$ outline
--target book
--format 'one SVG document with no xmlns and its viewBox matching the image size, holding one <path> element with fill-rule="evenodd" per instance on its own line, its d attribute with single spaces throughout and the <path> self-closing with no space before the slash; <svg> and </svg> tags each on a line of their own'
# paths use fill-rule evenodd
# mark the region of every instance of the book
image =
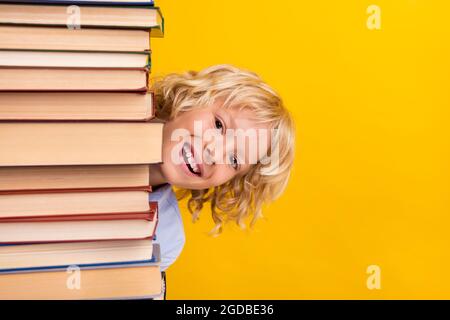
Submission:
<svg viewBox="0 0 450 320">
<path fill-rule="evenodd" d="M 48 270 L 63 270 L 72 265 L 75 265 L 82 269 L 106 268 L 123 266 L 154 265 L 160 263 L 160 253 L 159 244 L 155 244 L 149 239 L 144 240 L 128 240 L 106 241 L 82 242 L 42 243 L 22 245 L 16 245 L 0 246 L 0 274 L 23 272 L 36 272 Z"/>
<path fill-rule="evenodd" d="M 51 243 L 38 243 L 32 244 L 0 246 L 0 274 L 20 272 L 32 272 L 48 270 L 57 270 L 64 269 L 71 265 L 75 265 L 81 268 L 89 269 L 114 267 L 127 265 L 127 266 L 147 264 L 147 265 L 160 263 L 160 253 L 159 244 L 155 243 L 148 239 L 143 240 L 124 240 L 102 241 L 73 242 Z"/>
<path fill-rule="evenodd" d="M 41 192 L 46 191 L 71 190 L 75 191 L 81 189 L 86 190 L 100 188 L 107 188 L 111 190 L 122 188 L 138 188 L 149 185 L 149 179 L 150 169 L 149 165 L 95 165 L 93 166 L 41 166 L 19 167 L 0 167 L 0 193 L 5 191 L 10 192 L 37 191 Z"/>
<path fill-rule="evenodd" d="M 151 189 L 143 190 L 137 189 L 133 191 L 109 191 L 100 189 L 96 191 L 57 192 L 49 193 L 48 191 L 23 193 L 0 193 L 0 222 L 11 221 L 35 220 L 39 221 L 55 219 L 73 219 L 72 216 L 80 216 L 76 219 L 95 219 L 96 215 L 110 216 L 116 218 L 123 216 L 128 216 L 132 213 L 141 213 L 145 214 L 151 211 L 147 196 Z M 41 219 L 23 219 L 32 217 Z"/>
<path fill-rule="evenodd" d="M 71 4 L 75 5 L 80 4 L 86 4 L 119 5 L 146 5 L 150 6 L 154 5 L 154 0 L 0 0 L 0 3 L 4 2 L 5 3 L 21 3 L 54 4 Z"/>
<path fill-rule="evenodd" d="M 0 66 L 19 67 L 53 67 L 96 68 L 150 68 L 150 56 L 149 52 L 135 53 L 81 52 L 51 51 L 28 51 L 6 50 L 0 50 Z"/>
<path fill-rule="evenodd" d="M 116 28 L 149 29 L 151 36 L 163 37 L 163 18 L 159 8 L 152 6 L 111 6 L 79 5 L 80 19 L 70 19 L 71 13 L 68 9 L 67 3 L 59 5 L 54 3 L 50 5 L 41 4 L 37 5 L 31 4 L 18 4 L 0 3 L 0 24 L 7 25 L 52 26 L 68 28 L 87 28 L 91 27 Z"/>
<path fill-rule="evenodd" d="M 86 28 L 78 29 L 39 27 L 12 26 L 0 25 L 0 49 L 21 50 L 51 50 L 74 51 L 132 52 L 141 52 L 150 50 L 150 35 L 147 30 L 105 29 L 92 29 Z"/>
<path fill-rule="evenodd" d="M 147 121 L 153 118 L 155 114 L 154 101 L 154 95 L 150 92 L 146 94 L 139 93 L 101 92 L 22 92 L 19 94 L 12 92 L 0 92 L 0 120 L 16 120 L 25 121 L 44 120 L 48 121 L 55 120 L 60 121 L 64 120 L 105 121 Z"/>
<path fill-rule="evenodd" d="M 157 223 L 157 202 L 150 202 L 150 212 L 139 214 L 130 213 L 103 215 L 55 217 L 50 216 L 44 217 L 7 219 L 7 221 L 0 221 L 0 243 L 6 244 L 23 243 L 49 242 L 113 240 L 144 239 L 150 239 L 153 237 Z M 42 201 L 45 201 L 46 197 L 41 197 Z"/>
<path fill-rule="evenodd" d="M 146 69 L 99 69 L 79 68 L 75 69 L 59 68 L 8 68 L 4 67 L 0 69 L 0 91 L 116 91 L 129 92 L 147 91 L 148 74 Z"/>
<path fill-rule="evenodd" d="M 47 299 L 59 300 L 68 299 L 108 299 L 131 298 L 151 298 L 161 293 L 161 274 L 159 266 L 143 266 L 141 267 L 107 268 L 101 269 L 81 270 L 79 274 L 81 277 L 81 284 L 79 287 L 70 283 L 70 274 L 66 270 L 62 271 L 51 271 L 35 273 L 17 273 L 0 275 L 0 299 L 5 300 L 38 299 L 42 300 Z"/>
<path fill-rule="evenodd" d="M 0 122 L 0 166 L 39 166 L 62 165 L 96 165 L 119 164 L 145 164 L 158 163 L 162 161 L 162 134 L 163 124 L 158 122 L 152 122 L 134 123 L 130 122 L 122 123 L 95 122 Z"/>
</svg>

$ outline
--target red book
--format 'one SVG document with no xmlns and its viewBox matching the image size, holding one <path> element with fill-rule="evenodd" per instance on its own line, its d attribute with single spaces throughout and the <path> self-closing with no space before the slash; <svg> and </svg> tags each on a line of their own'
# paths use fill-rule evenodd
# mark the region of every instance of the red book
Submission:
<svg viewBox="0 0 450 320">
<path fill-rule="evenodd" d="M 20 243 L 82 241 L 107 240 L 144 239 L 153 237 L 157 222 L 157 202 L 148 202 L 148 194 L 151 188 L 130 188 L 122 190 L 78 190 L 74 192 L 66 192 L 62 190 L 53 193 L 34 191 L 25 193 L 11 192 L 0 193 L 0 243 Z"/>
</svg>

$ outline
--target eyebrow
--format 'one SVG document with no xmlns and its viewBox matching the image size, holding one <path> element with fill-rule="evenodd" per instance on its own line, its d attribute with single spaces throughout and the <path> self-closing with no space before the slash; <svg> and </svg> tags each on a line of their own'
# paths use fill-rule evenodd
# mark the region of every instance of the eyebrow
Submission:
<svg viewBox="0 0 450 320">
<path fill-rule="evenodd" d="M 223 109 L 220 111 L 224 110 L 223 111 L 226 115 L 227 120 L 228 120 L 227 122 L 232 124 L 234 129 L 236 129 L 236 124 L 233 117 L 231 117 L 227 109 Z M 229 127 L 228 125 L 227 127 Z"/>
</svg>

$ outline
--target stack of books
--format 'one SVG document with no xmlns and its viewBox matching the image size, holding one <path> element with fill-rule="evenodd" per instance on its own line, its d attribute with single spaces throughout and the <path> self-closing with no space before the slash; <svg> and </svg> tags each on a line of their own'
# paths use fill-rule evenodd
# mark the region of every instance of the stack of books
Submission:
<svg viewBox="0 0 450 320">
<path fill-rule="evenodd" d="M 157 202 L 149 202 L 150 182 L 150 164 L 162 161 L 162 124 L 154 118 L 154 96 L 148 87 L 148 75 L 150 71 L 150 37 L 163 37 L 163 18 L 159 9 L 149 0 L 118 1 L 90 0 L 45 0 L 0 0 L 0 299 L 92 299 L 147 298 L 160 296 L 162 288 L 159 247 L 153 241 L 158 218 Z"/>
</svg>

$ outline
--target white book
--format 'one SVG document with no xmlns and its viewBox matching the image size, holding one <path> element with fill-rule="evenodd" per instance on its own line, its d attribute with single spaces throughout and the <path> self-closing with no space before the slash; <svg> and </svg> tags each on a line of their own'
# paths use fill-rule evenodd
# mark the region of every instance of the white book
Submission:
<svg viewBox="0 0 450 320">
<path fill-rule="evenodd" d="M 118 53 L 96 52 L 79 52 L 57 51 L 30 51 L 8 50 L 2 50 L 0 53 L 0 66 L 15 67 L 63 67 L 86 68 L 143 68 L 148 67 L 150 62 L 148 53 Z"/>
</svg>

